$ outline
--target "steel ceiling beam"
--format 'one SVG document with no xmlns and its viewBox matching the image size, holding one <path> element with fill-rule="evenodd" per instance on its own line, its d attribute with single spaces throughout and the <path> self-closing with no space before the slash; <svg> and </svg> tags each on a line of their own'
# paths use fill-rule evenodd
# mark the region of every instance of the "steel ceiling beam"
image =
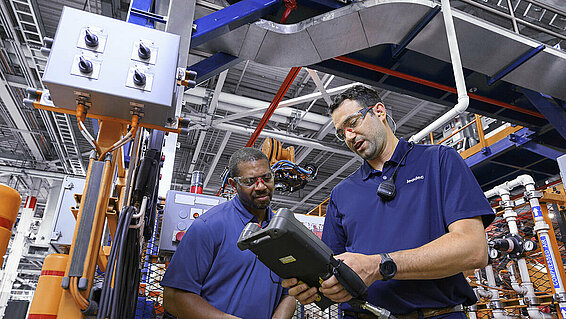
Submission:
<svg viewBox="0 0 566 319">
<path fill-rule="evenodd" d="M 333 123 L 331 119 L 330 119 L 320 128 L 315 137 L 317 140 L 321 140 L 331 131 L 333 127 Z M 308 147 L 301 150 L 296 159 L 297 164 L 301 163 L 310 153 L 313 149 L 312 147 Z M 332 103 L 332 101 L 328 95 L 326 89 L 335 77 L 333 74 L 322 87 L 322 90 L 319 88 L 320 93 L 326 93 L 327 97 L 328 97 L 325 101 L 329 107 Z M 298 125 L 306 115 L 306 114 L 314 105 L 317 100 L 313 100 L 307 109 L 305 113 L 301 118 L 296 125 Z M 316 73 L 313 75 L 318 79 L 318 74 Z M 313 76 L 311 73 L 311 77 Z"/>
<path fill-rule="evenodd" d="M 17 127 L 26 131 L 20 131 L 19 133 L 22 137 L 30 151 L 31 155 L 35 160 L 40 161 L 45 159 L 32 133 L 30 132 L 31 130 L 26 120 L 21 112 L 20 107 L 15 103 L 14 98 L 8 88 L 7 82 L 3 79 L 0 82 L 0 95 L 16 127 Z"/>
<path fill-rule="evenodd" d="M 20 167 L 4 166 L 0 165 L 0 172 L 4 173 L 8 173 L 12 175 L 25 176 L 35 177 L 39 178 L 50 179 L 60 180 L 64 179 L 68 175 L 63 173 L 47 171 L 38 170 L 24 167 Z"/>
<path fill-rule="evenodd" d="M 548 98 L 542 94 L 525 88 L 521 88 L 522 92 L 527 98 L 545 117 L 553 126 L 564 139 L 566 139 L 566 110 L 559 105 L 550 102 Z"/>
<path fill-rule="evenodd" d="M 400 120 L 397 123 L 397 130 L 415 115 L 421 111 L 427 104 L 428 106 L 428 101 L 423 101 L 418 104 L 417 104 L 415 108 L 414 108 L 408 113 Z"/>
<path fill-rule="evenodd" d="M 226 71 L 221 72 L 218 78 L 214 92 L 207 112 L 206 119 L 208 123 L 210 122 L 218 104 L 218 100 L 228 72 L 228 70 L 224 70 Z M 193 172 L 195 168 L 198 159 L 201 154 L 200 153 L 207 131 L 203 130 L 198 132 L 199 136 L 198 141 L 195 149 L 193 155 L 189 169 L 189 172 Z"/>
<path fill-rule="evenodd" d="M 209 170 L 203 184 L 203 188 L 207 188 L 206 187 L 223 153 L 229 139 L 232 133 L 230 131 L 226 131 L 226 132 L 219 148 L 216 152 L 216 154 L 209 168 Z"/>
<path fill-rule="evenodd" d="M 316 137 L 317 140 L 321 140 L 329 133 L 334 129 L 333 123 L 331 119 L 317 132 Z M 309 146 L 305 148 L 297 155 L 296 159 L 296 163 L 299 164 L 308 156 L 313 149 L 314 148 Z"/>
<path fill-rule="evenodd" d="M 321 92 L 317 92 L 283 101 L 279 103 L 278 108 L 286 107 L 304 103 L 313 101 L 322 97 L 323 96 Z M 213 123 L 218 124 L 231 121 L 264 112 L 267 110 L 268 106 L 253 109 L 245 112 L 241 112 L 227 116 L 221 119 L 214 120 Z M 326 91 L 330 95 L 334 95 L 339 94 L 343 92 L 349 88 L 358 85 L 362 84 L 357 82 L 328 90 Z"/>
<path fill-rule="evenodd" d="M 246 144 L 246 147 L 252 147 L 262 131 L 277 108 L 279 104 L 288 90 L 301 69 L 301 67 L 292 67 L 287 76 L 280 87 L 259 123 Z"/>
<path fill-rule="evenodd" d="M 299 136 L 293 136 L 271 131 L 263 130 L 261 135 L 265 137 L 272 137 L 282 142 L 284 142 L 299 146 L 313 147 L 315 149 L 321 150 L 343 155 L 350 157 L 354 155 L 351 151 L 344 149 L 339 145 L 327 143 Z M 218 129 L 228 131 L 235 133 L 247 135 L 253 132 L 252 128 L 230 124 L 222 123 L 220 124 L 213 124 L 212 127 Z"/>
</svg>

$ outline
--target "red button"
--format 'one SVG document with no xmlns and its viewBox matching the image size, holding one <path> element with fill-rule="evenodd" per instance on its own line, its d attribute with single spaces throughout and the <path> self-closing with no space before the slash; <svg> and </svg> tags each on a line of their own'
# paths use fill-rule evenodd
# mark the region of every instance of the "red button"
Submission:
<svg viewBox="0 0 566 319">
<path fill-rule="evenodd" d="M 177 242 L 180 242 L 183 237 L 185 233 L 185 231 L 182 231 L 178 232 L 175 236 Z"/>
</svg>

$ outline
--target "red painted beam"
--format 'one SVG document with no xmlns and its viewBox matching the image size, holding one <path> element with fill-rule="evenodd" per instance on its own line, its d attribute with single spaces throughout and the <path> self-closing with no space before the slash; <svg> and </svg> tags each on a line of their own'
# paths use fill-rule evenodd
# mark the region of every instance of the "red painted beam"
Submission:
<svg viewBox="0 0 566 319">
<path fill-rule="evenodd" d="M 301 68 L 302 67 L 293 67 L 289 72 L 286 78 L 282 84 L 278 91 L 255 130 L 252 134 L 249 140 L 246 145 L 246 147 L 252 147 L 257 139 L 259 135 L 268 122 L 270 118 L 283 98 L 287 91 L 298 74 Z"/>
<path fill-rule="evenodd" d="M 334 58 L 336 60 L 357 66 L 382 73 L 392 76 L 410 81 L 434 88 L 457 94 L 456 88 L 423 79 L 397 71 L 392 70 L 344 56 L 339 56 Z M 489 98 L 468 92 L 468 96 L 472 99 L 478 100 L 484 102 L 504 108 L 510 109 L 522 113 L 541 118 L 545 118 L 543 115 L 535 111 L 524 109 L 511 104 Z"/>
</svg>

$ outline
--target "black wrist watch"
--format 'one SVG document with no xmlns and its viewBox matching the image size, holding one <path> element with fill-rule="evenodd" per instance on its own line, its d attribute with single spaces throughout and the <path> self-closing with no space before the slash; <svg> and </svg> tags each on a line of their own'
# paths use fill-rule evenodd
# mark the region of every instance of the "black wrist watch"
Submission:
<svg viewBox="0 0 566 319">
<path fill-rule="evenodd" d="M 379 269 L 380 273 L 382 276 L 382 280 L 385 281 L 391 279 L 395 276 L 397 271 L 397 267 L 395 263 L 391 257 L 387 253 L 383 253 L 379 255 L 382 257 L 379 265 Z"/>
</svg>

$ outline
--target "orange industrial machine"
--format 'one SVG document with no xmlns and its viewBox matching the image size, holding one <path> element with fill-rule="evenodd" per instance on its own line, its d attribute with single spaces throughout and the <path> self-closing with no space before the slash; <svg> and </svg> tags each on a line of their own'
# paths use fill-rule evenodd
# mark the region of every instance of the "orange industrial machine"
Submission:
<svg viewBox="0 0 566 319">
<path fill-rule="evenodd" d="M 294 147 L 292 146 L 286 148 L 282 148 L 281 142 L 273 138 L 269 137 L 264 140 L 262 147 L 262 152 L 268 157 L 271 166 L 277 162 L 281 160 L 287 160 L 294 163 L 295 161 Z"/>
<path fill-rule="evenodd" d="M 156 199 L 160 162 L 163 139 L 163 131 L 178 133 L 184 132 L 186 121 L 178 117 L 185 86 L 194 87 L 196 74 L 185 70 L 189 43 L 178 34 L 161 31 L 65 7 L 54 39 L 46 39 L 42 51 L 49 53 L 49 60 L 42 79 L 48 90 L 29 89 L 24 104 L 40 109 L 69 114 L 76 117 L 80 132 L 92 146 L 84 190 L 76 196 L 80 203 L 75 215 L 76 225 L 68 256 L 50 255 L 45 261 L 44 270 L 48 272 L 41 277 L 32 305 L 31 318 L 53 318 L 76 319 L 95 316 L 99 318 L 128 318 L 134 316 L 139 280 L 139 267 L 142 237 L 151 236 L 152 204 Z M 143 128 L 155 130 L 149 136 L 159 135 L 161 139 L 150 142 L 159 146 L 151 160 L 147 160 L 147 149 L 142 157 Z M 16 214 L 0 211 L 0 226 L 8 226 L 7 239 Z M 97 137 L 92 136 L 84 124 L 86 117 L 97 119 L 99 128 Z M 101 291 L 93 287 L 97 270 L 104 275 Z M 122 146 L 131 143 L 130 154 L 124 154 Z M 190 39 L 190 31 L 177 32 Z M 102 237 L 105 229 L 109 229 L 110 243 L 107 236 Z M 129 168 L 124 161 L 126 155 L 130 156 Z M 9 193 L 0 187 L 0 196 Z M 4 229 L 0 227 L 0 236 L 4 236 Z M 2 224 L 2 217 L 8 221 Z"/>
<path fill-rule="evenodd" d="M 293 192 L 303 188 L 310 181 L 316 177 L 317 167 L 313 164 L 308 164 L 303 168 L 295 163 L 295 155 L 293 146 L 283 148 L 281 142 L 273 138 L 269 137 L 264 140 L 262 147 L 262 151 L 268 158 L 275 177 L 275 189 L 282 192 Z"/>
<path fill-rule="evenodd" d="M 3 207 L 0 210 L 0 266 L 3 262 L 3 257 L 5 254 L 10 240 L 12 227 L 18 215 L 18 213 L 21 203 L 21 196 L 16 190 L 3 184 L 0 184 L 0 201 Z"/>
<path fill-rule="evenodd" d="M 61 286 L 61 282 L 63 278 L 68 260 L 68 255 L 62 254 L 51 254 L 44 259 L 41 274 L 35 292 L 34 297 L 29 310 L 28 319 L 53 319 L 57 318 L 58 310 L 61 297 L 63 290 Z"/>
</svg>

